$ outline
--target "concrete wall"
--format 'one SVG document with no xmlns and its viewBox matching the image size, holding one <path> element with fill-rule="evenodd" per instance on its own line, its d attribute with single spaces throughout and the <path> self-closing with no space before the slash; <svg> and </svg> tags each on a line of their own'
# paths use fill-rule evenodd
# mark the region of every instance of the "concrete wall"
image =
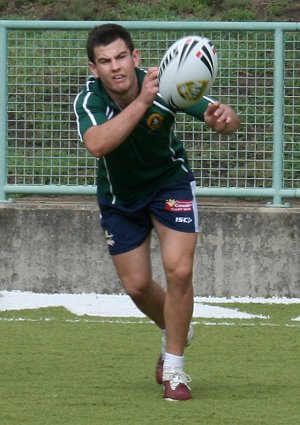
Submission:
<svg viewBox="0 0 300 425">
<path fill-rule="evenodd" d="M 53 200 L 48 201 L 18 202 L 0 205 L 0 290 L 28 290 L 38 292 L 73 292 L 120 293 L 121 288 L 100 230 L 98 218 L 98 208 L 93 198 L 87 200 L 60 202 Z M 249 205 L 201 205 L 202 230 L 197 247 L 194 278 L 195 295 L 208 296 L 261 296 L 266 297 L 277 296 L 300 297 L 300 208 L 271 208 Z M 151 247 L 153 261 L 154 277 L 164 283 L 164 276 L 160 260 L 158 240 L 154 234 Z"/>
</svg>

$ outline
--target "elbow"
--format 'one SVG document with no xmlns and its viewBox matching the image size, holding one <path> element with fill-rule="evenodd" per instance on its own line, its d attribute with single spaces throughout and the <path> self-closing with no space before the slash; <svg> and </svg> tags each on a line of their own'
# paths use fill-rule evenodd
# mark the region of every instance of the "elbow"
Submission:
<svg viewBox="0 0 300 425">
<path fill-rule="evenodd" d="M 87 149 L 91 155 L 92 155 L 97 158 L 102 158 L 100 157 L 104 156 L 104 152 L 100 149 L 97 147 L 93 148 L 87 147 Z"/>
<path fill-rule="evenodd" d="M 96 139 L 89 137 L 84 137 L 83 140 L 84 144 L 86 148 L 89 152 L 92 155 L 97 158 L 99 158 L 105 155 L 104 148 L 103 150 L 103 146 L 101 143 L 100 144 L 98 139 Z"/>
<path fill-rule="evenodd" d="M 84 142 L 86 148 L 91 155 L 97 158 L 104 156 L 104 154 L 102 150 L 99 146 L 95 145 L 92 145 L 89 143 Z"/>
</svg>

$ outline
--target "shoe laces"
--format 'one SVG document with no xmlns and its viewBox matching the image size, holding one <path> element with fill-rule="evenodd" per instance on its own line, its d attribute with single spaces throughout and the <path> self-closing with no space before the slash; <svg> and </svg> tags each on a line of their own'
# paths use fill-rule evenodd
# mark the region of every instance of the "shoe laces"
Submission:
<svg viewBox="0 0 300 425">
<path fill-rule="evenodd" d="M 170 382 L 170 386 L 172 390 L 175 390 L 179 384 L 183 384 L 186 385 L 191 391 L 191 389 L 188 385 L 191 381 L 192 380 L 190 376 L 181 370 L 173 369 L 175 370 L 171 369 L 163 372 L 163 379 L 164 381 L 168 381 Z"/>
</svg>

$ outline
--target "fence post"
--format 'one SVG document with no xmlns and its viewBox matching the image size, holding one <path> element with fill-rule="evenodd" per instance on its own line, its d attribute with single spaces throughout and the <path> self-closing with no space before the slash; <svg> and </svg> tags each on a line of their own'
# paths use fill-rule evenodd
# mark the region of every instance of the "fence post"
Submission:
<svg viewBox="0 0 300 425">
<path fill-rule="evenodd" d="M 273 97 L 274 101 L 273 128 L 273 185 L 274 193 L 273 202 L 268 202 L 266 206 L 277 207 L 287 207 L 290 205 L 282 202 L 282 197 L 281 193 L 283 184 L 283 166 L 284 122 L 284 113 L 283 109 L 284 101 L 284 32 L 282 28 L 276 28 L 274 34 L 274 93 Z"/>
<path fill-rule="evenodd" d="M 4 188 L 6 184 L 7 174 L 7 31 L 5 25 L 0 25 L 0 90 L 0 103 L 1 107 L 0 118 L 0 203 L 6 202 L 6 194 Z"/>
</svg>

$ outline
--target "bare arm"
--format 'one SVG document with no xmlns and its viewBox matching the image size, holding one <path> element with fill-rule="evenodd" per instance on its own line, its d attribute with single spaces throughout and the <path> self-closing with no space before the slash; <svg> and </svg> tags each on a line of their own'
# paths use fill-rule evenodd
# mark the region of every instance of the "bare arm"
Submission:
<svg viewBox="0 0 300 425">
<path fill-rule="evenodd" d="M 240 119 L 232 108 L 227 105 L 216 102 L 217 103 L 212 103 L 208 105 L 207 109 L 204 115 L 204 119 L 207 125 L 215 131 L 219 133 L 226 134 L 231 134 L 239 128 L 240 123 Z"/>
<path fill-rule="evenodd" d="M 147 110 L 151 105 L 158 91 L 157 75 L 158 71 L 157 68 L 150 68 L 145 77 L 141 91 L 138 96 L 115 117 L 103 124 L 94 126 L 88 129 L 84 135 L 83 139 L 86 146 L 90 153 L 97 157 L 103 156 L 109 153 L 118 147 L 129 135 L 134 129 L 142 118 Z"/>
</svg>

